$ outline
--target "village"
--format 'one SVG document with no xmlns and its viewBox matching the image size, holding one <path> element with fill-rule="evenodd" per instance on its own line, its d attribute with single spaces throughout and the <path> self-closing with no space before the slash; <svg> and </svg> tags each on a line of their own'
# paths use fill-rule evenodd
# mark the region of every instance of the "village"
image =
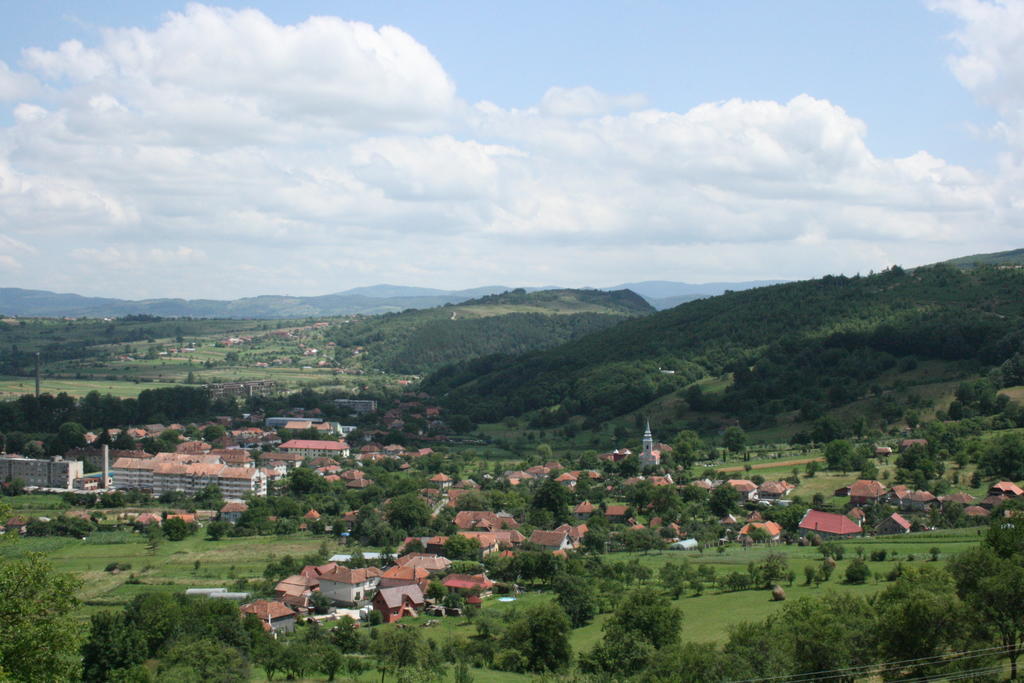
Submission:
<svg viewBox="0 0 1024 683">
<path fill-rule="evenodd" d="M 70 501 L 98 504 L 105 498 L 130 496 L 133 504 L 159 507 L 99 511 L 75 506 L 57 519 L 16 514 L 6 521 L 5 532 L 29 536 L 61 534 L 65 518 L 78 518 L 78 533 L 102 533 L 124 528 L 151 538 L 168 521 L 192 534 L 204 529 L 209 538 L 289 533 L 334 539 L 340 551 L 319 563 L 288 567 L 294 571 L 260 587 L 242 579 L 233 587 L 181 587 L 186 594 L 238 601 L 241 614 L 254 614 L 271 632 L 292 632 L 299 623 L 333 621 L 346 617 L 366 625 L 401 622 L 405 618 L 460 616 L 493 596 L 512 602 L 526 590 L 521 570 L 508 571 L 518 555 L 543 553 L 563 561 L 571 554 L 678 551 L 681 557 L 732 547 L 815 546 L 830 542 L 983 524 L 1024 493 L 1013 481 L 994 481 L 980 498 L 963 490 L 936 494 L 874 479 L 853 479 L 833 491 L 830 504 L 820 495 L 800 496 L 800 475 L 767 480 L 757 475 L 737 479 L 705 467 L 700 478 L 686 478 L 687 468 L 667 466 L 673 446 L 655 442 L 648 423 L 636 452 L 621 447 L 595 456 L 592 468 L 571 469 L 555 459 L 508 470 L 455 459 L 443 450 L 372 441 L 388 431 L 331 422 L 296 411 L 294 415 L 264 417 L 262 427 L 220 422 L 145 426 L 85 435 L 90 444 L 49 460 L 0 455 L 0 478 L 29 492 L 63 492 Z M 873 455 L 882 463 L 910 448 L 927 449 L 926 439 L 906 439 L 874 447 Z M 145 439 L 174 443 L 174 452 L 111 447 Z M 416 418 L 442 422 L 439 409 L 404 401 Z M 401 402 L 380 417 L 389 431 L 403 424 Z M 300 508 L 314 491 L 329 505 Z M 222 500 L 217 509 L 204 509 L 199 500 Z M 288 501 L 278 509 L 261 502 Z"/>
</svg>

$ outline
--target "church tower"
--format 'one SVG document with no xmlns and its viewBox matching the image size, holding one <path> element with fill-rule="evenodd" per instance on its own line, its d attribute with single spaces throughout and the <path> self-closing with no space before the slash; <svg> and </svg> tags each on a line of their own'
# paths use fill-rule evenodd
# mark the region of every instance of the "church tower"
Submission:
<svg viewBox="0 0 1024 683">
<path fill-rule="evenodd" d="M 655 467 L 660 464 L 660 452 L 654 450 L 654 444 L 648 419 L 643 437 L 643 450 L 639 457 L 640 466 L 645 469 Z"/>
<path fill-rule="evenodd" d="M 643 455 L 650 457 L 653 453 L 653 439 L 650 428 L 649 420 L 648 419 L 643 437 Z"/>
</svg>

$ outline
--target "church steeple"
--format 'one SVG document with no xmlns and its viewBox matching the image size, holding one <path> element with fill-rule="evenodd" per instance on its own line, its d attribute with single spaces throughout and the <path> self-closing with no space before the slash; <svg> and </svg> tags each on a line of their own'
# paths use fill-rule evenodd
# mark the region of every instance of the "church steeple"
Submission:
<svg viewBox="0 0 1024 683">
<path fill-rule="evenodd" d="M 643 437 L 643 454 L 649 456 L 653 454 L 653 439 L 650 428 L 649 419 L 646 423 L 645 431 Z"/>
</svg>

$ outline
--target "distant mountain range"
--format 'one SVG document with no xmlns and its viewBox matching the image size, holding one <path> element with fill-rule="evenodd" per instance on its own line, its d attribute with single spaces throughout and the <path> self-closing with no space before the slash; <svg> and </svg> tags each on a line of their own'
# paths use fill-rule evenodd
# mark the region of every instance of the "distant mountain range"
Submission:
<svg viewBox="0 0 1024 683">
<path fill-rule="evenodd" d="M 168 317 L 221 318 L 291 318 L 359 314 L 379 314 L 412 309 L 427 309 L 509 291 L 514 288 L 499 285 L 460 290 L 449 290 L 381 284 L 355 288 L 332 294 L 310 297 L 270 295 L 230 300 L 193 299 L 165 299 L 128 300 L 15 288 L 0 288 L 0 314 L 27 317 L 116 317 L 141 314 Z M 603 291 L 632 290 L 648 301 L 655 309 L 662 310 L 687 301 L 721 294 L 728 290 L 742 290 L 773 284 L 778 281 L 694 284 L 652 281 L 599 288 Z M 560 289 L 550 286 L 523 288 L 528 292 Z"/>
</svg>

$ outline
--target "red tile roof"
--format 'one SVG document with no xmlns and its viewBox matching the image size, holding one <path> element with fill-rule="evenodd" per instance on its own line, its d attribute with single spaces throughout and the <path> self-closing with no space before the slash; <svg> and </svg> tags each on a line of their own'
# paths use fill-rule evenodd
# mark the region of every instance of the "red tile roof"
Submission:
<svg viewBox="0 0 1024 683">
<path fill-rule="evenodd" d="M 279 448 L 283 450 L 291 448 L 298 449 L 314 449 L 332 451 L 342 451 L 348 448 L 348 444 L 343 441 L 310 440 L 292 439 L 282 444 Z"/>
<path fill-rule="evenodd" d="M 277 601 L 270 601 L 260 599 L 244 605 L 240 608 L 243 613 L 254 614 L 262 621 L 277 619 L 291 616 L 295 616 L 295 612 L 289 608 L 284 603 Z"/>
<path fill-rule="evenodd" d="M 876 499 L 882 496 L 888 488 L 880 482 L 875 480 L 858 480 L 849 486 L 851 497 L 859 497 L 869 499 Z"/>
<path fill-rule="evenodd" d="M 839 535 L 852 535 L 861 533 L 861 527 L 844 515 L 812 510 L 808 510 L 798 527 L 804 530 Z"/>
</svg>

